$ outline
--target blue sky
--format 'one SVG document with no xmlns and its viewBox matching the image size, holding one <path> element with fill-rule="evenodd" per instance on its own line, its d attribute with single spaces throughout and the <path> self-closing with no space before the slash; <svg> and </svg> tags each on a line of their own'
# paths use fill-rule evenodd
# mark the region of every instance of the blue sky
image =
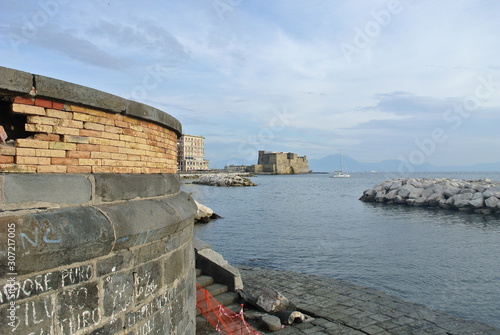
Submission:
<svg viewBox="0 0 500 335">
<path fill-rule="evenodd" d="M 22 1 L 2 0 L 0 4 L 0 57 L 2 66 L 48 76 L 95 88 L 157 107 L 180 120 L 185 133 L 205 136 L 206 158 L 221 165 L 246 162 L 255 163 L 257 150 L 290 151 L 313 158 L 321 158 L 342 150 L 344 154 L 364 162 L 397 159 L 416 165 L 427 162 L 439 166 L 500 162 L 500 46 L 498 35 L 500 28 L 500 2 L 495 0 L 447 0 L 441 1 L 391 0 L 387 1 L 207 0 L 82 1 L 56 0 Z"/>
</svg>

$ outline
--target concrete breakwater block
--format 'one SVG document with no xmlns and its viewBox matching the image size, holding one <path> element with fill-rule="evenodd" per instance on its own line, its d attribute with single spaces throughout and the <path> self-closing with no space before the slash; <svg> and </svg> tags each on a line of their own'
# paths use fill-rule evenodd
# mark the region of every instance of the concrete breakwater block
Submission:
<svg viewBox="0 0 500 335">
<path fill-rule="evenodd" d="M 386 181 L 376 185 L 370 189 L 365 190 L 360 198 L 361 201 L 394 204 L 404 204 L 412 206 L 431 207 L 437 207 L 445 209 L 452 209 L 469 212 L 474 212 L 484 214 L 500 214 L 500 182 L 492 181 L 488 179 L 472 180 L 465 180 L 442 178 L 398 178 Z"/>
</svg>

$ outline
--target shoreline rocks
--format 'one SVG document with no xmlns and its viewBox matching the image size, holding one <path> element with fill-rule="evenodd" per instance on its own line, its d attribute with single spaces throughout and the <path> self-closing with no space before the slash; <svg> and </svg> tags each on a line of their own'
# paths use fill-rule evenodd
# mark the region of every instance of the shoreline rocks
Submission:
<svg viewBox="0 0 500 335">
<path fill-rule="evenodd" d="M 465 180 L 442 178 L 398 178 L 382 182 L 370 189 L 365 190 L 359 200 L 367 202 L 402 204 L 419 207 L 436 207 L 483 214 L 500 214 L 500 182 L 495 182 L 488 179 L 472 180 Z"/>
<path fill-rule="evenodd" d="M 213 212 L 213 210 L 206 206 L 199 203 L 195 200 L 195 204 L 197 205 L 197 212 L 194 219 L 195 223 L 207 223 L 213 220 L 220 218 L 221 216 Z"/>
<path fill-rule="evenodd" d="M 192 182 L 194 184 L 199 184 L 211 186 L 228 187 L 254 186 L 258 186 L 249 179 L 235 174 L 230 174 L 220 173 L 218 174 L 210 174 L 202 175 L 199 179 Z"/>
</svg>

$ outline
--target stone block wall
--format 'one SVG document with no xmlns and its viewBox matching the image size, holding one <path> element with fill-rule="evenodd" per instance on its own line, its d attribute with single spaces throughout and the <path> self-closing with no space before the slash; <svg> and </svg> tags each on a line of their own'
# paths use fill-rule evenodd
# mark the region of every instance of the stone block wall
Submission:
<svg viewBox="0 0 500 335">
<path fill-rule="evenodd" d="M 197 207 L 187 194 L 179 192 L 179 181 L 177 175 L 95 174 L 84 175 L 74 174 L 1 174 L 0 181 L 2 185 L 0 225 L 1 247 L 0 256 L 0 334 L 194 334 L 195 306 L 193 230 L 193 218 Z"/>
<path fill-rule="evenodd" d="M 0 334 L 135 334 L 195 334 L 195 278 L 193 241 L 193 223 L 197 208 L 190 196 L 180 191 L 179 177 L 175 174 L 176 140 L 181 133 L 180 123 L 169 115 L 151 107 L 77 85 L 0 67 L 0 127 L 0 140 L 0 211 Z"/>
</svg>

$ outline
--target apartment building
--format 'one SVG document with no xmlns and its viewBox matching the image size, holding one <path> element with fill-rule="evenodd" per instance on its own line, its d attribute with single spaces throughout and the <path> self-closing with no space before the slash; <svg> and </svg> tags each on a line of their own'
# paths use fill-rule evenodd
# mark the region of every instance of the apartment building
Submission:
<svg viewBox="0 0 500 335">
<path fill-rule="evenodd" d="M 209 166 L 209 161 L 204 159 L 204 137 L 195 135 L 191 135 L 183 134 L 178 140 L 178 170 L 181 172 L 195 171 L 204 170 L 208 170 Z"/>
</svg>

